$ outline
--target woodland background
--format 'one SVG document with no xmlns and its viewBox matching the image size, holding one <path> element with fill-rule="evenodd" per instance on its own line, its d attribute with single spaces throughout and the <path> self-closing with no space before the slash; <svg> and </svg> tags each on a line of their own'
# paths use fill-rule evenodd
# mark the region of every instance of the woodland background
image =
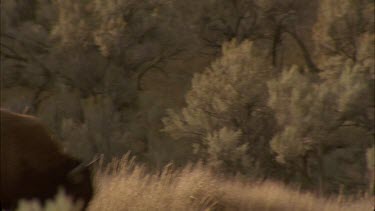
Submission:
<svg viewBox="0 0 375 211">
<path fill-rule="evenodd" d="M 70 153 L 85 160 L 102 153 L 107 161 L 129 152 L 150 169 L 161 169 L 170 162 L 179 168 L 190 162 L 202 161 L 206 167 L 219 174 L 257 180 L 275 180 L 298 185 L 305 189 L 328 193 L 344 193 L 373 192 L 374 154 L 374 79 L 374 0 L 195 0 L 189 1 L 175 0 L 1 0 L 1 106 L 17 112 L 36 115 L 45 122 Z"/>
</svg>

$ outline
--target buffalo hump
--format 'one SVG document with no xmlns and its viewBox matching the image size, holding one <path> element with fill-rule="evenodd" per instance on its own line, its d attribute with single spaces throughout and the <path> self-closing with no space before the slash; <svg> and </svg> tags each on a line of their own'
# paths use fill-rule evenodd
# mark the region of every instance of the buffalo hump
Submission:
<svg viewBox="0 0 375 211">
<path fill-rule="evenodd" d="M 64 188 L 67 194 L 71 196 L 75 200 L 82 200 L 85 208 L 92 197 L 93 192 L 91 178 L 91 172 L 89 168 L 82 168 L 78 171 L 74 170 L 82 163 L 80 161 L 64 153 L 61 147 L 57 142 L 53 140 L 50 133 L 42 123 L 36 118 L 31 116 L 18 114 L 0 109 L 1 119 L 1 154 L 1 183 L 0 190 L 1 207 L 4 209 L 14 208 L 20 199 L 38 199 L 42 202 L 49 198 L 53 198 L 60 187 Z"/>
</svg>

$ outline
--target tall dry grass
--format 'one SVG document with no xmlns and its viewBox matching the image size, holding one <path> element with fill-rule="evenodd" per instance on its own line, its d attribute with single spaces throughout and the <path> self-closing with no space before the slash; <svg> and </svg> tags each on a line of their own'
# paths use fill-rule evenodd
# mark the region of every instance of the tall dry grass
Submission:
<svg viewBox="0 0 375 211">
<path fill-rule="evenodd" d="M 189 165 L 181 170 L 173 170 L 171 166 L 167 166 L 164 170 L 158 173 L 147 173 L 144 167 L 135 165 L 134 161 L 126 156 L 124 158 L 113 162 L 108 168 L 99 170 L 96 176 L 97 193 L 89 207 L 89 211 L 146 210 L 174 210 L 178 211 L 189 210 L 241 210 L 264 211 L 360 211 L 372 210 L 373 203 L 370 197 L 365 197 L 359 200 L 352 200 L 342 197 L 337 197 L 329 199 L 319 198 L 309 193 L 303 193 L 299 191 L 291 189 L 275 182 L 266 182 L 257 184 L 242 182 L 237 179 L 225 179 L 218 176 L 205 169 L 203 165 Z"/>
</svg>

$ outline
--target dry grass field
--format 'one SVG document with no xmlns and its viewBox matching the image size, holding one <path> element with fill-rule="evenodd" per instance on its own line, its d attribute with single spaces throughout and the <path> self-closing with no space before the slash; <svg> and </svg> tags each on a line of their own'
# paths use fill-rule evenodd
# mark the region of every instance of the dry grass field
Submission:
<svg viewBox="0 0 375 211">
<path fill-rule="evenodd" d="M 359 200 L 352 200 L 348 198 L 338 197 L 327 199 L 320 198 L 310 193 L 303 193 L 284 186 L 275 182 L 265 182 L 257 184 L 242 182 L 238 179 L 223 179 L 205 170 L 202 165 L 188 166 L 181 170 L 172 170 L 172 166 L 167 166 L 162 172 L 150 174 L 146 173 L 145 168 L 136 165 L 132 159 L 124 158 L 113 162 L 109 169 L 100 169 L 96 175 L 96 184 L 97 192 L 95 197 L 89 207 L 89 211 L 146 210 L 160 210 L 164 211 L 171 210 L 181 211 L 186 210 L 241 210 L 264 211 L 361 211 L 372 210 L 373 203 L 371 197 L 364 197 Z M 19 210 L 22 211 L 37 211 L 41 210 L 50 211 L 56 211 L 75 210 L 71 203 L 61 193 L 54 203 L 49 203 L 46 208 L 42 209 L 35 204 L 23 203 Z"/>
<path fill-rule="evenodd" d="M 160 173 L 156 173 L 151 175 L 145 173 L 144 168 L 134 165 L 134 163 L 126 158 L 114 162 L 112 172 L 108 170 L 98 174 L 98 178 L 97 182 L 98 192 L 89 209 L 94 211 L 105 210 L 220 210 L 243 210 L 266 211 L 358 211 L 372 210 L 372 204 L 369 198 L 355 201 L 342 197 L 338 197 L 330 199 L 321 199 L 309 193 L 302 193 L 274 182 L 266 182 L 259 184 L 248 184 L 235 179 L 229 180 L 221 179 L 204 169 L 204 166 L 188 166 L 180 171 L 174 171 L 167 167 Z"/>
</svg>

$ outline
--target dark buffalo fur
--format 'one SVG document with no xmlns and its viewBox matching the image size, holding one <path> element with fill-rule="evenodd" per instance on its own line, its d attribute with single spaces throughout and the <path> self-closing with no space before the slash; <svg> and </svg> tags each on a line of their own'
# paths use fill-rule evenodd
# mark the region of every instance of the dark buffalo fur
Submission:
<svg viewBox="0 0 375 211">
<path fill-rule="evenodd" d="M 91 175 L 91 170 L 85 167 L 79 170 L 74 169 L 81 164 L 78 160 L 64 153 L 61 147 L 58 143 L 53 140 L 49 132 L 37 118 L 31 116 L 18 114 L 1 109 L 1 188 L 0 195 L 2 209 L 12 209 L 16 207 L 17 203 L 20 199 L 39 199 L 43 204 L 46 199 L 53 198 L 60 187 L 64 188 L 65 192 L 75 200 L 82 200 L 85 208 L 93 195 Z"/>
</svg>

